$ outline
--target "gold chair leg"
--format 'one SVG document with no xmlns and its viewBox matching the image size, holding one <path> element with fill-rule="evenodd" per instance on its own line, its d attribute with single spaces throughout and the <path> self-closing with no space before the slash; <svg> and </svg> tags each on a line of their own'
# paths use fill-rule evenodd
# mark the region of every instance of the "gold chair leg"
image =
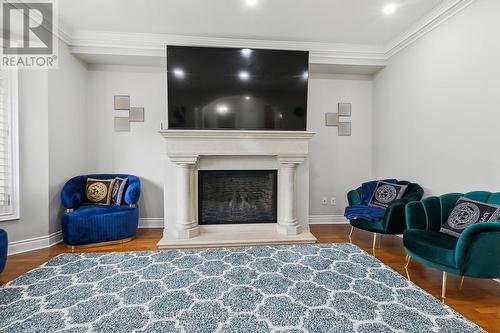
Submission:
<svg viewBox="0 0 500 333">
<path fill-rule="evenodd" d="M 411 281 L 411 280 L 408 268 L 411 260 L 411 258 L 407 253 L 406 257 L 404 269 L 405 269 L 406 275 L 408 280 Z"/>
<path fill-rule="evenodd" d="M 442 277 L 442 292 L 441 297 L 443 302 L 445 301 L 446 297 L 447 278 L 448 273 L 447 272 L 443 272 Z"/>
<path fill-rule="evenodd" d="M 405 269 L 407 269 L 411 261 L 411 257 L 407 254 L 406 256 L 406 260 L 405 264 L 404 268 L 405 266 Z"/>
<path fill-rule="evenodd" d="M 354 228 L 352 225 L 351 228 L 349 235 L 349 239 L 352 244 L 352 235 Z"/>
<path fill-rule="evenodd" d="M 463 289 L 463 285 L 465 277 L 466 276 L 461 276 L 460 282 L 459 285 L 459 290 L 461 291 Z"/>
</svg>

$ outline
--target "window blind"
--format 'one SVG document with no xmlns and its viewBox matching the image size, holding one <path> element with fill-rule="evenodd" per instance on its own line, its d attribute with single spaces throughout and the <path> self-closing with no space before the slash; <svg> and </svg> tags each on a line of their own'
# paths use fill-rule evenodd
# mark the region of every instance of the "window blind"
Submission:
<svg viewBox="0 0 500 333">
<path fill-rule="evenodd" d="M 12 154 L 12 142 L 10 133 L 11 117 L 11 107 L 9 77 L 9 72 L 4 69 L 0 69 L 0 217 L 3 215 L 8 215 L 13 213 L 12 198 L 13 185 Z"/>
</svg>

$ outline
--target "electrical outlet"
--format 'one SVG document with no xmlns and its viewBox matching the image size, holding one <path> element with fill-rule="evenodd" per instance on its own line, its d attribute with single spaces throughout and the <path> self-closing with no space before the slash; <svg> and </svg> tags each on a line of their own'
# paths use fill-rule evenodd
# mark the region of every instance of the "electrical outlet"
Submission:
<svg viewBox="0 0 500 333">
<path fill-rule="evenodd" d="M 322 200 L 322 205 L 327 205 L 327 197 L 323 197 Z"/>
<path fill-rule="evenodd" d="M 332 206 L 335 206 L 336 204 L 336 197 L 331 197 L 331 201 L 330 201 Z"/>
</svg>

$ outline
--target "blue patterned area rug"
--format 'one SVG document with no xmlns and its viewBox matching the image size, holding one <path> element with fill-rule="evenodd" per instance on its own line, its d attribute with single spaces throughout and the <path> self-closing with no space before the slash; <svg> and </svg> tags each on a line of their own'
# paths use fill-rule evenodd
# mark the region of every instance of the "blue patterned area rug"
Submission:
<svg viewBox="0 0 500 333">
<path fill-rule="evenodd" d="M 188 332 L 258 333 L 263 332 L 295 333 L 302 332 L 375 332 L 379 333 L 390 332 L 483 332 L 480 328 L 411 283 L 375 258 L 351 244 L 321 244 L 313 245 L 271 246 L 240 248 L 106 253 L 62 254 L 43 265 L 19 277 L 0 289 L 0 332 L 142 332 Z"/>
</svg>

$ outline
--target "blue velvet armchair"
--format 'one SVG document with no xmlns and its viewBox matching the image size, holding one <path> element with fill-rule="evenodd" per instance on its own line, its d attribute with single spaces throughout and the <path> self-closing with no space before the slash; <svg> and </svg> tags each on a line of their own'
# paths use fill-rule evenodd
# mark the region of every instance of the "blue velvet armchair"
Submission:
<svg viewBox="0 0 500 333">
<path fill-rule="evenodd" d="M 139 209 L 137 205 L 140 195 L 140 181 L 138 177 L 130 175 L 118 174 L 89 174 L 75 177 L 66 182 L 61 192 L 61 201 L 66 210 L 62 217 L 61 223 L 64 242 L 72 247 L 81 246 L 104 245 L 114 244 L 124 242 L 130 240 L 136 233 L 138 225 L 139 215 Z M 117 177 L 128 178 L 123 198 L 122 205 L 83 205 L 87 178 L 107 179 Z"/>
<path fill-rule="evenodd" d="M 446 222 L 458 199 L 462 196 L 473 200 L 500 205 L 500 193 L 493 193 L 482 191 L 476 191 L 464 194 L 458 193 L 451 193 L 436 197 L 428 197 L 418 202 L 409 203 L 406 207 L 406 220 L 408 229 L 404 232 L 403 239 L 404 249 L 408 255 L 406 268 L 412 258 L 423 264 L 443 272 L 442 277 L 442 299 L 446 297 L 446 288 L 447 272 L 461 276 L 460 289 L 464 277 L 487 278 L 500 278 L 500 221 L 479 223 L 467 227 L 458 238 L 439 232 L 442 225 Z"/>
<path fill-rule="evenodd" d="M 402 198 L 394 201 L 388 206 L 382 217 L 374 221 L 369 220 L 362 218 L 350 219 L 351 229 L 349 237 L 351 239 L 354 228 L 358 228 L 366 231 L 373 232 L 373 248 L 374 250 L 377 242 L 377 234 L 389 234 L 393 235 L 402 234 L 406 228 L 405 215 L 405 205 L 410 202 L 419 200 L 422 198 L 424 191 L 420 185 L 406 181 L 394 181 L 395 183 L 408 186 Z M 349 205 L 368 204 L 362 201 L 362 188 L 360 187 L 355 190 L 348 191 L 347 197 Z"/>
<path fill-rule="evenodd" d="M 7 259 L 8 251 L 8 238 L 6 230 L 0 229 L 0 273 L 2 273 L 5 267 Z"/>
</svg>

